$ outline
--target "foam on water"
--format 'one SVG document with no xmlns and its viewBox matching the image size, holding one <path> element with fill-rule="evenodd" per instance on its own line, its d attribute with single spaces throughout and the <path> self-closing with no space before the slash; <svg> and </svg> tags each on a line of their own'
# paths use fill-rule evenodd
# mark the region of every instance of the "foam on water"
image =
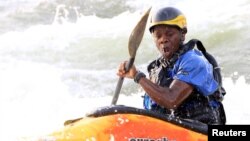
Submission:
<svg viewBox="0 0 250 141">
<path fill-rule="evenodd" d="M 119 63 L 129 58 L 127 47 L 129 35 L 144 10 L 152 4 L 156 7 L 164 5 L 177 6 L 187 15 L 189 28 L 187 39 L 194 38 L 201 39 L 209 52 L 213 53 L 222 67 L 223 77 L 223 83 L 227 93 L 224 101 L 228 124 L 249 124 L 250 115 L 249 111 L 248 93 L 250 88 L 249 59 L 250 53 L 248 43 L 250 37 L 248 25 L 250 3 L 246 0 L 213 0 L 209 1 L 203 0 L 182 0 L 177 2 L 162 0 L 130 0 L 119 5 L 113 1 L 104 6 L 99 4 L 106 1 L 83 1 L 87 3 L 95 3 L 95 7 L 85 4 L 81 0 L 75 2 L 86 7 L 78 10 L 82 13 L 75 22 L 67 21 L 59 23 L 54 20 L 56 8 L 56 2 L 42 1 L 15 1 L 0 3 L 3 10 L 0 15 L 1 19 L 0 32 L 0 123 L 0 140 L 16 140 L 21 137 L 41 135 L 62 127 L 65 120 L 81 117 L 87 112 L 98 107 L 110 105 L 118 79 L 115 73 Z M 142 97 L 143 93 L 138 85 L 134 84 L 133 80 L 126 79 L 123 84 L 118 104 L 142 108 Z M 138 50 L 135 63 L 139 69 L 146 72 L 147 63 L 158 56 L 157 51 L 154 45 L 149 32 L 145 32 L 144 38 Z M 109 9 L 113 8 L 118 13 L 102 13 L 105 8 Z M 30 21 L 26 19 L 30 16 L 36 20 Z"/>
</svg>

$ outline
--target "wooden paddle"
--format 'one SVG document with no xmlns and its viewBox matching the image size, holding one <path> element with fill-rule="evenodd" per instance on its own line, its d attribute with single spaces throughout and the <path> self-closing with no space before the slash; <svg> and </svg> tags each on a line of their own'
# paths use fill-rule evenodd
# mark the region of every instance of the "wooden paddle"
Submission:
<svg viewBox="0 0 250 141">
<path fill-rule="evenodd" d="M 125 70 L 128 71 L 130 69 L 134 62 L 136 54 L 137 49 L 138 49 L 144 34 L 145 29 L 147 22 L 148 17 L 151 9 L 151 6 L 144 14 L 139 21 L 135 27 L 130 35 L 128 45 L 129 52 L 130 58 L 128 62 L 125 67 Z M 123 83 L 124 78 L 122 77 L 120 77 L 116 87 L 115 94 L 112 100 L 112 105 L 115 105 L 118 99 L 121 87 Z M 65 121 L 64 124 L 65 126 L 80 120 L 83 118 L 81 117 L 82 118 L 78 118 L 70 120 Z"/>
<path fill-rule="evenodd" d="M 144 33 L 148 18 L 151 8 L 151 6 L 144 14 L 139 21 L 135 27 L 130 35 L 128 45 L 128 47 L 130 58 L 128 62 L 125 67 L 125 71 L 129 71 L 129 70 L 132 66 L 134 62 L 137 50 L 138 49 L 143 37 Z M 116 105 L 119 95 L 123 82 L 124 78 L 122 77 L 120 77 L 117 84 L 115 91 L 115 93 L 112 100 L 112 105 Z"/>
</svg>

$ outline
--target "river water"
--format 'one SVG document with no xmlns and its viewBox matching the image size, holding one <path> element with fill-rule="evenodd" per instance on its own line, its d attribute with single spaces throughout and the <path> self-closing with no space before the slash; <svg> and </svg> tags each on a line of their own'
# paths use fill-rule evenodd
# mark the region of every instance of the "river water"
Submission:
<svg viewBox="0 0 250 141">
<path fill-rule="evenodd" d="M 250 12 L 250 0 L 181 0 L 177 2 L 169 0 L 88 0 L 84 1 L 78 0 L 73 1 L 51 0 L 11 0 L 7 1 L 1 0 L 0 5 L 0 109 L 0 140 L 17 140 L 26 136 L 34 136 L 48 133 L 62 127 L 65 120 L 80 117 L 90 110 L 102 106 L 110 106 L 118 78 L 115 73 L 119 63 L 129 58 L 127 43 L 130 33 L 144 11 L 151 6 L 155 7 L 166 6 L 174 6 L 180 9 L 187 16 L 188 28 L 187 41 L 193 38 L 200 39 L 210 53 L 214 55 L 222 69 L 223 83 L 227 93 L 223 102 L 225 106 L 227 117 L 227 124 L 250 124 L 249 95 L 250 87 L 250 47 L 247 43 L 250 39 Z M 146 72 L 147 63 L 159 56 L 150 35 L 147 29 L 141 44 L 137 52 L 135 63 L 140 70 Z M 140 87 L 131 80 L 125 79 L 121 91 L 118 104 L 141 108 L 143 92 Z"/>
</svg>

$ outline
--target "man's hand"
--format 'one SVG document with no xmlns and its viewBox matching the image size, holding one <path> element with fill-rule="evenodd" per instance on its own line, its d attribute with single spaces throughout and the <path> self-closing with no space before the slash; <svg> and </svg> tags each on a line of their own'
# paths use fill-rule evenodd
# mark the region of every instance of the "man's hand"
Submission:
<svg viewBox="0 0 250 141">
<path fill-rule="evenodd" d="M 136 67 L 133 65 L 128 72 L 126 72 L 125 67 L 126 63 L 128 63 L 128 61 L 124 61 L 126 62 L 121 63 L 119 66 L 117 73 L 118 76 L 122 77 L 131 78 L 129 79 L 134 79 L 135 76 L 137 72 Z"/>
</svg>

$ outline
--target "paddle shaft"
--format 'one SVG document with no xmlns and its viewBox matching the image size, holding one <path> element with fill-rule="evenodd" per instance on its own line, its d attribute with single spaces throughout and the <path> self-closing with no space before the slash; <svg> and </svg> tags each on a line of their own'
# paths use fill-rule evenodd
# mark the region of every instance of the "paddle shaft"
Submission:
<svg viewBox="0 0 250 141">
<path fill-rule="evenodd" d="M 115 91 L 115 93 L 113 97 L 112 102 L 111 104 L 114 105 L 116 104 L 118 99 L 121 88 L 124 80 L 124 77 L 120 77 L 117 84 Z M 125 66 L 125 70 L 127 73 L 132 66 L 134 62 L 135 58 L 130 58 L 128 62 L 128 64 L 127 62 Z"/>
<path fill-rule="evenodd" d="M 144 34 L 145 29 L 147 22 L 148 17 L 151 9 L 151 6 L 144 14 L 141 18 L 137 24 L 134 28 L 134 29 L 131 33 L 129 39 L 128 47 L 129 51 L 130 58 L 128 62 L 128 63 L 125 64 L 125 72 L 128 72 L 129 70 L 132 66 L 134 62 L 136 54 L 136 52 L 140 44 Z M 112 103 L 110 104 L 114 105 L 116 104 L 118 99 L 119 95 L 124 79 L 123 77 L 120 77 L 117 84 L 114 96 L 113 95 Z"/>
</svg>

